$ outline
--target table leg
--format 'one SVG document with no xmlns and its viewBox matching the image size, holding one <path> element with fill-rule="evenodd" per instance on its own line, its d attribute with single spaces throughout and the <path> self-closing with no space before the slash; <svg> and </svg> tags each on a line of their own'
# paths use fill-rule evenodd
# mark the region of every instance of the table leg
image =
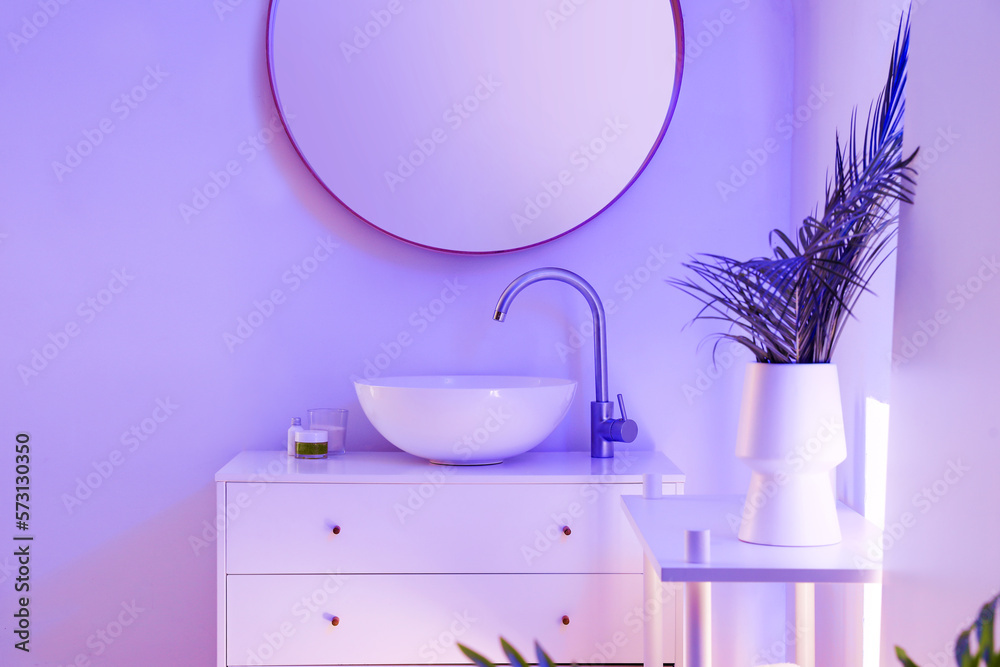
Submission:
<svg viewBox="0 0 1000 667">
<path fill-rule="evenodd" d="M 685 604 L 685 584 L 681 583 L 671 583 L 672 591 L 671 591 L 674 598 L 674 651 L 675 667 L 686 667 L 685 656 L 686 609 Z"/>
<path fill-rule="evenodd" d="M 711 629 L 711 584 L 703 582 L 690 582 L 686 584 L 687 590 L 687 612 L 685 621 L 687 626 L 685 649 L 685 667 L 711 667 L 712 660 L 711 651 L 712 634 Z"/>
<path fill-rule="evenodd" d="M 795 662 L 801 667 L 815 667 L 815 583 L 799 582 L 795 584 Z"/>
<path fill-rule="evenodd" d="M 644 555 L 643 575 L 644 579 L 643 607 L 644 629 L 644 667 L 663 667 L 663 660 L 662 634 L 663 628 L 662 599 L 662 584 L 657 566 L 651 562 L 648 556 Z"/>
</svg>

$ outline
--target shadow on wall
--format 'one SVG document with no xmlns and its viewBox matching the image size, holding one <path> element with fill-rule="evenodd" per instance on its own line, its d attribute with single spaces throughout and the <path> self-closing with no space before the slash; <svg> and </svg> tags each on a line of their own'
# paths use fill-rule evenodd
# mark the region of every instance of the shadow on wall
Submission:
<svg viewBox="0 0 1000 667">
<path fill-rule="evenodd" d="M 187 664 L 183 658 L 214 655 L 216 635 L 215 535 L 203 518 L 214 515 L 215 489 L 211 482 L 172 508 L 140 524 L 65 569 L 33 586 L 30 611 L 33 617 L 30 651 L 31 664 L 83 667 L 90 665 L 133 667 L 138 664 Z M 38 546 L 56 548 L 39 540 Z"/>
</svg>

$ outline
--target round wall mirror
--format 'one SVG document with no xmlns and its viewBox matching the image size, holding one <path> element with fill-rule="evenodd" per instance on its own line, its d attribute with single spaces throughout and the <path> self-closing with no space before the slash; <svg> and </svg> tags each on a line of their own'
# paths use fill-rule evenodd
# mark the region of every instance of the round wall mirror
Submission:
<svg viewBox="0 0 1000 667">
<path fill-rule="evenodd" d="M 467 253 L 492 253 L 525 248 L 558 237 L 588 221 L 614 202 L 636 179 L 657 148 L 669 122 L 680 84 L 683 37 L 677 0 L 518 0 L 414 2 L 410 0 L 272 0 L 268 26 L 268 67 L 276 104 L 294 145 L 315 177 L 342 203 L 364 221 L 399 239 L 434 249 Z"/>
</svg>

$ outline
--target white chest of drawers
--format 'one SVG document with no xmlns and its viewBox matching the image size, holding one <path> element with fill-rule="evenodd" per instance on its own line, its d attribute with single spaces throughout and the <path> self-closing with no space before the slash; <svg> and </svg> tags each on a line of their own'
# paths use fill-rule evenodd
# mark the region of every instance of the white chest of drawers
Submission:
<svg viewBox="0 0 1000 667">
<path fill-rule="evenodd" d="M 499 635 L 529 652 L 535 639 L 559 662 L 642 663 L 642 551 L 621 509 L 620 495 L 641 495 L 644 481 L 661 480 L 664 495 L 683 493 L 684 476 L 664 455 L 651 452 L 621 452 L 614 460 L 591 459 L 587 453 L 529 453 L 493 467 L 438 467 L 402 453 L 354 453 L 319 461 L 292 460 L 282 452 L 243 452 L 216 474 L 221 521 L 218 545 L 218 666 L 401 665 L 468 663 L 455 644 L 464 642 L 500 662 Z M 673 636 L 673 604 L 663 614 Z M 672 646 L 663 653 L 670 662 Z"/>
</svg>

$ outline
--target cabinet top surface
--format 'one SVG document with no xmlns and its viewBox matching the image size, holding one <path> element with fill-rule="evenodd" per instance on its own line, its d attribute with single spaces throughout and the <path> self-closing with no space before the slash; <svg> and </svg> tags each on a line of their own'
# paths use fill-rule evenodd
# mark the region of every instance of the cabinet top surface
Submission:
<svg viewBox="0 0 1000 667">
<path fill-rule="evenodd" d="M 656 565 L 662 581 L 715 582 L 813 582 L 876 583 L 881 581 L 880 530 L 860 514 L 838 502 L 838 510 L 842 539 L 840 544 L 817 547 L 789 547 L 760 545 L 742 542 L 737 537 L 743 505 L 743 496 L 674 496 L 657 499 L 645 499 L 639 496 L 622 496 L 622 502 L 627 516 L 647 555 Z M 685 530 L 710 530 L 709 564 L 690 563 L 685 560 Z"/>
<path fill-rule="evenodd" d="M 500 464 L 481 466 L 456 466 L 438 465 L 402 452 L 350 452 L 315 460 L 290 458 L 285 451 L 243 451 L 216 473 L 216 481 L 225 482 L 368 483 L 500 484 L 515 483 L 640 483 L 644 474 L 661 474 L 664 482 L 684 483 L 684 474 L 661 452 L 619 450 L 613 459 L 594 459 L 586 452 L 529 452 L 509 459 Z"/>
</svg>

